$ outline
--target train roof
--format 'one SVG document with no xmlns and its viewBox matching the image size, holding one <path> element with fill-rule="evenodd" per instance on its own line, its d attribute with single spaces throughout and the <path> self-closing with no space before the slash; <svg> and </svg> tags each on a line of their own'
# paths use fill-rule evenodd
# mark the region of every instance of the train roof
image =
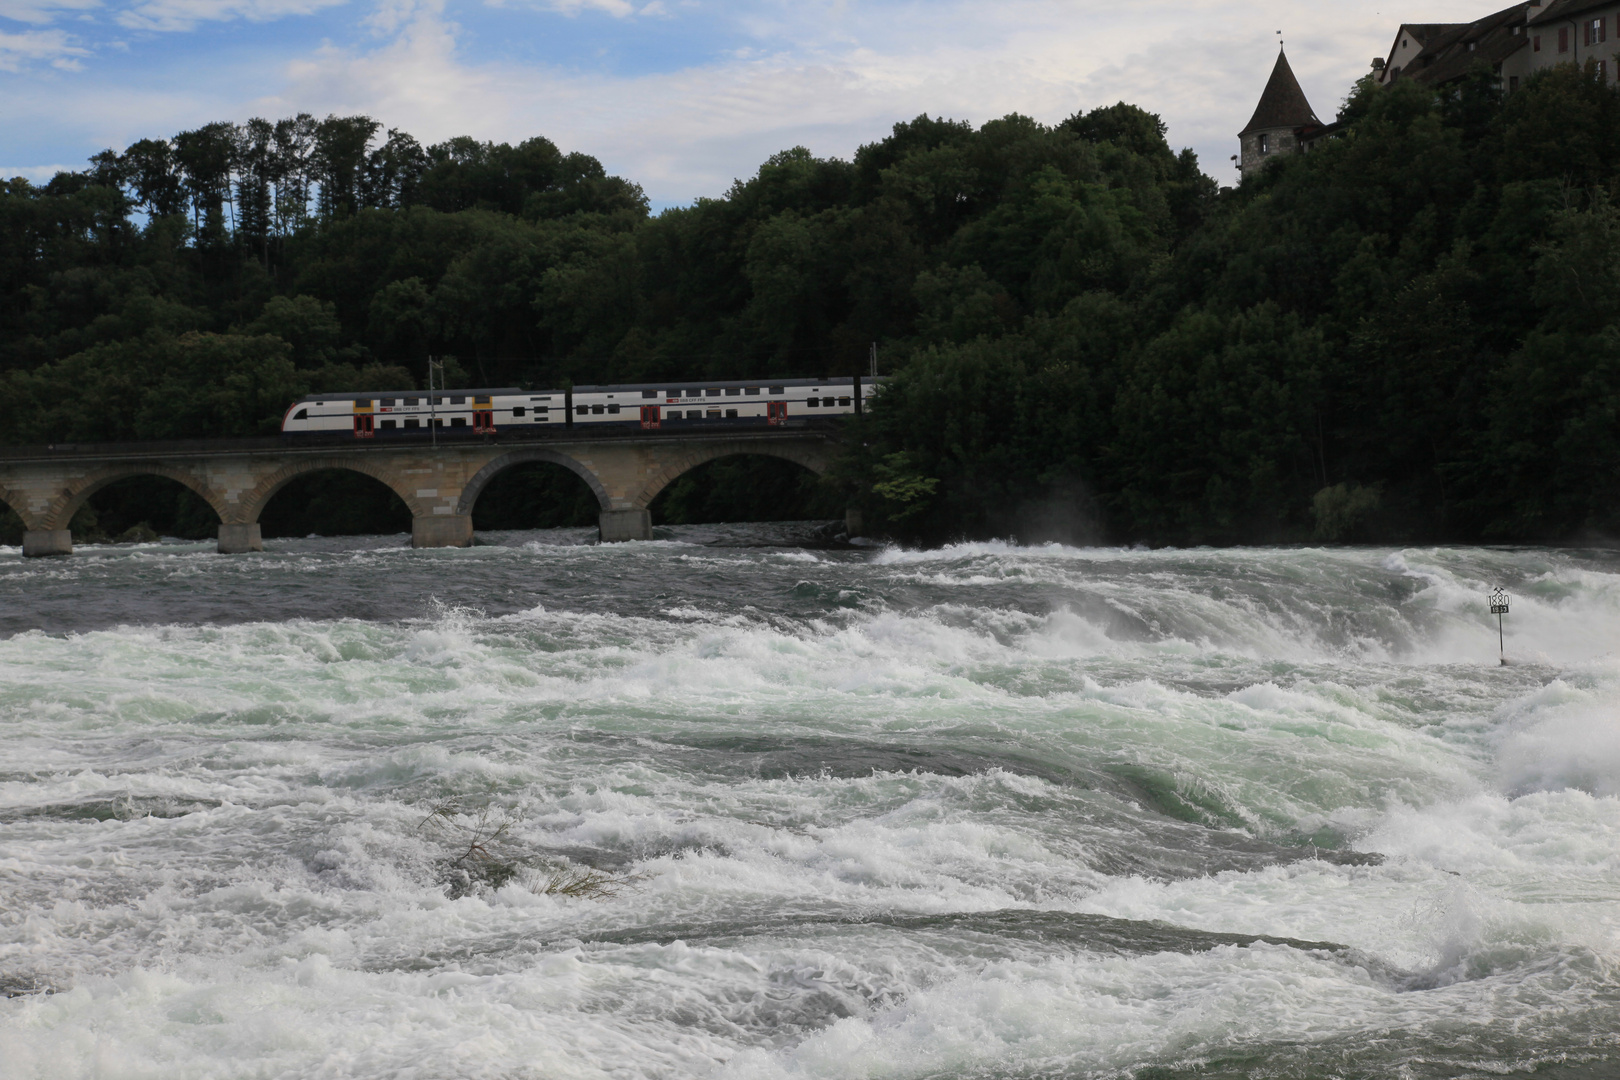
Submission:
<svg viewBox="0 0 1620 1080">
<path fill-rule="evenodd" d="M 430 391 L 413 389 L 409 390 L 376 390 L 304 395 L 298 402 L 374 399 L 381 397 L 427 397 Z M 475 388 L 435 389 L 432 393 L 436 395 L 516 395 L 556 393 L 561 394 L 561 390 L 526 391 L 513 387 L 500 388 Z"/>
<path fill-rule="evenodd" d="M 632 384 L 576 385 L 573 392 L 631 391 L 662 390 L 667 388 L 789 386 L 793 387 L 850 384 L 854 377 L 845 375 L 830 375 L 822 378 L 788 378 L 766 377 L 746 379 L 725 379 L 683 378 Z M 881 377 L 863 376 L 866 381 L 881 381 Z"/>
</svg>

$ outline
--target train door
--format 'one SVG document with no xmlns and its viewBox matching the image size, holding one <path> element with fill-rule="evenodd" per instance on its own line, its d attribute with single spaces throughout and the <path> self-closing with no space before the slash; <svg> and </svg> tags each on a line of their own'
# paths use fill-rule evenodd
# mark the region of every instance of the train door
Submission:
<svg viewBox="0 0 1620 1080">
<path fill-rule="evenodd" d="M 767 403 L 767 412 L 768 424 L 774 426 L 782 424 L 786 420 L 788 403 L 784 401 L 772 401 Z"/>
<path fill-rule="evenodd" d="M 641 425 L 642 429 L 661 429 L 661 407 L 656 405 L 645 405 L 640 408 Z"/>
<path fill-rule="evenodd" d="M 483 395 L 474 395 L 472 402 L 472 424 L 475 434 L 494 434 L 495 428 L 491 397 Z"/>
<path fill-rule="evenodd" d="M 374 416 L 369 414 L 358 414 L 353 417 L 354 436 L 358 438 L 374 438 Z"/>
</svg>

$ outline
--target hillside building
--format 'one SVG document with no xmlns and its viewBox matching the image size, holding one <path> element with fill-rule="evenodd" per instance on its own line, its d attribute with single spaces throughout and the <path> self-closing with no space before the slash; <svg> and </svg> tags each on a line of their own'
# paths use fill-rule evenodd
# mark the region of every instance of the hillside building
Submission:
<svg viewBox="0 0 1620 1080">
<path fill-rule="evenodd" d="M 1561 64 L 1593 65 L 1596 76 L 1611 84 L 1620 81 L 1620 0 L 1540 0 L 1519 3 L 1469 23 L 1401 24 L 1386 57 L 1373 60 L 1373 71 L 1381 84 L 1411 79 L 1440 89 L 1483 68 L 1495 76 L 1504 92 L 1513 94 L 1529 76 Z M 1248 177 L 1276 155 L 1306 152 L 1314 142 L 1333 135 L 1338 124 L 1323 124 L 1314 114 L 1284 55 L 1281 51 L 1253 117 L 1240 134 L 1240 153 L 1236 159 L 1242 175 Z"/>
</svg>

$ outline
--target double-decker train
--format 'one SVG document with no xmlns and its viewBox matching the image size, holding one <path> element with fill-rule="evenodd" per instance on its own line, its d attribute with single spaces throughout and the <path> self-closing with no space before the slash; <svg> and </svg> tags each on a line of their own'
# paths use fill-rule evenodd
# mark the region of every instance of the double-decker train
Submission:
<svg viewBox="0 0 1620 1080">
<path fill-rule="evenodd" d="M 281 429 L 285 438 L 351 436 L 362 439 L 421 439 L 494 435 L 498 432 L 561 433 L 571 429 L 605 433 L 616 431 L 695 431 L 720 428 L 785 426 L 861 413 L 882 378 L 847 377 L 733 381 L 690 380 L 606 386 L 577 386 L 570 390 L 526 391 L 515 388 L 317 394 L 300 399 L 287 410 Z"/>
</svg>

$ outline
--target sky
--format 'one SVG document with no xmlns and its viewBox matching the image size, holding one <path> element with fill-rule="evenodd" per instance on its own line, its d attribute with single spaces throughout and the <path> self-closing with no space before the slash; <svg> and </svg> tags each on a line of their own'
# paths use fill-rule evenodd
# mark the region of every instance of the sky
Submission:
<svg viewBox="0 0 1620 1080">
<path fill-rule="evenodd" d="M 1382 0 L 795 0 L 0 0 L 0 175 L 45 180 L 59 168 L 82 168 L 90 154 L 220 120 L 365 113 L 428 144 L 458 135 L 514 143 L 536 135 L 599 158 L 609 171 L 641 183 L 655 209 L 719 195 L 776 151 L 802 145 L 821 157 L 844 157 L 920 113 L 979 123 L 1015 112 L 1049 123 L 1123 99 L 1163 116 L 1173 148 L 1193 147 L 1207 172 L 1226 183 L 1236 178 L 1230 157 L 1272 68 L 1280 39 L 1318 117 L 1330 121 L 1352 82 L 1387 52 L 1399 22 L 1472 21 L 1495 9 L 1490 3 L 1420 0 L 1399 9 Z"/>
</svg>

